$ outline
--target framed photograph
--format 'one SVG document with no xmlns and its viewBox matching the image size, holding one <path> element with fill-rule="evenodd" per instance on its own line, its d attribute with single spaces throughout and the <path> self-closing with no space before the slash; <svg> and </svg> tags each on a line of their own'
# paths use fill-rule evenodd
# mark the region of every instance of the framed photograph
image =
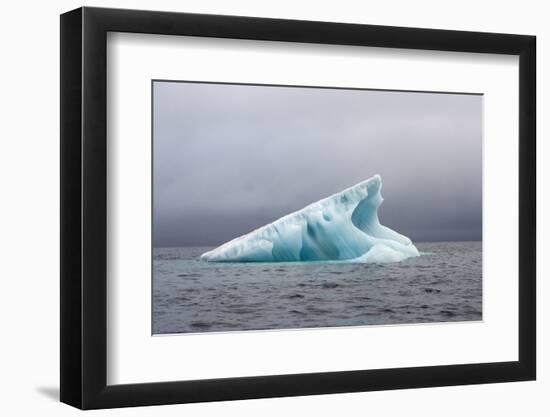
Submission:
<svg viewBox="0 0 550 417">
<path fill-rule="evenodd" d="M 536 251 L 535 36 L 210 15 L 93 8 L 82 8 L 61 15 L 61 401 L 85 409 L 534 380 L 536 373 Z"/>
</svg>

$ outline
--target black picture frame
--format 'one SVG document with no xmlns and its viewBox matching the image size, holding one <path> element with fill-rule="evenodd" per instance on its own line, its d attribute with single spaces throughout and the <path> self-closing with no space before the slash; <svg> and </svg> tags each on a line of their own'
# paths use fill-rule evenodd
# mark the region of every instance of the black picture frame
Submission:
<svg viewBox="0 0 550 417">
<path fill-rule="evenodd" d="M 536 376 L 536 139 L 535 122 L 536 90 L 535 64 L 536 38 L 532 36 L 274 19 L 83 7 L 61 15 L 61 306 L 60 310 L 61 330 L 61 401 L 82 409 L 89 409 L 336 393 L 533 380 Z M 107 284 L 106 262 L 107 226 L 107 180 L 106 41 L 108 32 L 122 32 L 330 44 L 517 55 L 519 59 L 519 327 L 519 361 L 350 371 L 117 385 L 107 385 Z"/>
</svg>

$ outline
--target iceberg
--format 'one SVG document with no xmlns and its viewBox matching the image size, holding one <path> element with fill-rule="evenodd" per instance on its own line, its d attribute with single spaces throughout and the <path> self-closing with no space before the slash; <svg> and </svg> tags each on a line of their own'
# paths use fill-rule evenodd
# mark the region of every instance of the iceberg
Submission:
<svg viewBox="0 0 550 417">
<path fill-rule="evenodd" d="M 304 261 L 338 261 L 364 263 L 398 262 L 413 256 L 419 256 L 419 252 L 409 238 L 379 223 L 378 209 L 383 200 L 381 193 L 382 181 L 380 175 L 376 175 L 340 192 L 320 200 L 257 229 L 223 244 L 216 248 L 201 255 L 202 260 L 213 262 L 281 262 Z"/>
</svg>

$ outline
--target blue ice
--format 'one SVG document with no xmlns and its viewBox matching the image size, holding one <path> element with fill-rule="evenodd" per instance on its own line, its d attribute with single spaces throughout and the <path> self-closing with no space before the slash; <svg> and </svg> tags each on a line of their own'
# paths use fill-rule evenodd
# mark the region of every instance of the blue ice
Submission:
<svg viewBox="0 0 550 417">
<path fill-rule="evenodd" d="M 301 261 L 339 261 L 369 263 L 397 262 L 415 256 L 419 256 L 419 252 L 409 238 L 379 223 L 378 209 L 383 200 L 381 193 L 382 181 L 380 175 L 376 175 L 340 192 L 318 201 L 273 222 L 232 240 L 216 248 L 201 255 L 201 259 L 213 262 L 278 262 Z"/>
</svg>

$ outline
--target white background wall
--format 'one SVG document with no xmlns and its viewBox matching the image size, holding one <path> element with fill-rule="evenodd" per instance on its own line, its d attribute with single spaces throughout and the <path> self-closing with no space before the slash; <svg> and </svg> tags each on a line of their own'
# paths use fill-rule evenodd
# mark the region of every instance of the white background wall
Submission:
<svg viewBox="0 0 550 417">
<path fill-rule="evenodd" d="M 2 264 L 0 306 L 1 339 L 0 348 L 0 409 L 2 415 L 74 415 L 78 411 L 57 402 L 58 389 L 59 231 L 59 14 L 82 5 L 79 1 L 64 0 L 55 2 L 21 1 L 4 2 L 0 19 L 1 65 L 0 114 L 1 128 L 0 177 L 2 193 L 0 221 L 0 257 Z M 550 161 L 549 147 L 539 146 L 539 281 L 538 287 L 539 339 L 538 381 L 534 382 L 291 398 L 99 411 L 93 415 L 175 415 L 185 413 L 199 416 L 224 415 L 234 416 L 281 415 L 419 415 L 423 416 L 516 415 L 542 416 L 549 414 L 550 368 L 548 357 L 550 328 L 546 322 L 550 312 L 550 285 L 547 279 L 550 272 L 547 254 L 550 249 L 550 224 L 540 214 L 550 209 L 550 191 L 542 189 L 550 174 L 550 168 L 541 166 L 543 160 Z M 85 5 L 320 20 L 389 25 L 533 34 L 538 36 L 538 136 L 540 145 L 548 130 L 543 117 L 550 86 L 543 72 L 549 73 L 550 39 L 549 13 L 543 1 L 475 1 L 466 0 L 451 2 L 421 0 L 413 1 L 317 1 L 283 0 L 265 2 L 250 0 L 197 0 L 179 1 L 159 0 L 89 1 Z"/>
</svg>

